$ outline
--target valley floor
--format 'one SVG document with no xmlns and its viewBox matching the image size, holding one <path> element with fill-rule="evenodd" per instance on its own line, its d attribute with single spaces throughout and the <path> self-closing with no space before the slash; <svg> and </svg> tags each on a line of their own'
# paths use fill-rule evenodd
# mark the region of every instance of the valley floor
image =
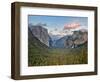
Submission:
<svg viewBox="0 0 100 82">
<path fill-rule="evenodd" d="M 29 52 L 28 58 L 29 56 L 28 61 L 28 65 L 31 66 L 43 66 L 58 65 L 64 65 L 79 64 L 87 64 L 88 62 L 87 48 L 83 46 L 83 47 L 66 49 L 53 48 L 49 49 L 47 53 L 45 53 L 42 51 L 39 52 L 41 53 L 34 53 L 34 49 L 32 53 Z"/>
</svg>

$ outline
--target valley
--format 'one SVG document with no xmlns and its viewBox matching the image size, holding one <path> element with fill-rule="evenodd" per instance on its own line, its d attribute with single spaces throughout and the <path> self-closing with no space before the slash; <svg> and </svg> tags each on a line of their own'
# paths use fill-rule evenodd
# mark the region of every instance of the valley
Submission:
<svg viewBox="0 0 100 82">
<path fill-rule="evenodd" d="M 49 33 L 48 35 L 46 28 L 44 31 L 44 29 L 40 27 L 40 30 L 39 28 L 34 30 L 33 32 L 35 33 L 32 33 L 32 31 L 29 27 L 28 30 L 28 66 L 44 66 L 59 65 L 70 65 L 75 64 L 73 65 L 82 64 L 86 64 L 88 63 L 87 44 L 87 39 L 86 34 L 88 33 L 83 33 L 79 31 L 74 33 L 76 33 L 76 35 L 74 34 L 73 36 L 67 37 L 63 37 L 58 40 L 58 43 L 57 43 L 52 46 L 52 42 L 52 38 L 50 38 Z M 65 45 L 64 41 L 68 42 Z M 72 41 L 75 43 L 70 43 Z M 51 39 L 51 43 L 49 42 Z M 49 45 L 50 43 L 51 45 Z"/>
<path fill-rule="evenodd" d="M 35 53 L 34 55 L 34 51 L 32 56 L 31 57 L 31 61 L 29 58 L 29 66 L 46 66 L 51 65 L 49 66 L 54 65 L 67 65 L 76 64 L 74 65 L 79 64 L 86 64 L 89 62 L 87 60 L 88 56 L 87 58 L 87 53 L 85 52 L 87 52 L 85 48 L 87 47 L 83 48 L 85 47 L 79 47 L 81 48 L 73 49 L 60 49 L 56 48 L 52 49 L 47 49 L 49 50 L 48 53 L 44 54 L 44 52 L 39 51 L 41 52 L 37 54 Z"/>
</svg>

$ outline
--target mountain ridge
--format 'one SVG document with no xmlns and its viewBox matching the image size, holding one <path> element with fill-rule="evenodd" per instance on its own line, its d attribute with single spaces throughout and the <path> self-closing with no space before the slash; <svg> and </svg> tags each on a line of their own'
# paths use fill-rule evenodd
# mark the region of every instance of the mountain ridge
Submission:
<svg viewBox="0 0 100 82">
<path fill-rule="evenodd" d="M 72 48 L 79 47 L 77 46 L 83 44 L 88 41 L 88 33 L 86 29 L 82 29 L 73 31 L 73 34 L 69 35 L 65 35 L 61 37 L 60 35 L 51 35 L 49 34 L 47 29 L 42 26 L 36 25 L 38 26 L 32 25 L 34 26 L 29 27 L 33 35 L 42 43 L 49 47 L 54 48 Z"/>
<path fill-rule="evenodd" d="M 72 48 L 79 47 L 77 46 L 83 44 L 88 41 L 88 38 L 87 31 L 83 31 L 79 30 L 80 31 L 74 31 L 72 35 L 68 35 L 61 38 L 57 40 L 54 46 L 54 47 L 58 48 L 56 47 L 61 48 Z"/>
</svg>

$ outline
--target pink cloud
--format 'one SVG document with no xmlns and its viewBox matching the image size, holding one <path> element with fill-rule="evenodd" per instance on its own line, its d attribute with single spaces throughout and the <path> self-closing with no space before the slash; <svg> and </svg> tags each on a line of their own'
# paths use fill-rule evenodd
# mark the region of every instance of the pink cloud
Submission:
<svg viewBox="0 0 100 82">
<path fill-rule="evenodd" d="M 69 29 L 75 29 L 80 27 L 80 23 L 74 22 L 73 23 L 67 24 L 64 25 L 64 30 Z"/>
</svg>

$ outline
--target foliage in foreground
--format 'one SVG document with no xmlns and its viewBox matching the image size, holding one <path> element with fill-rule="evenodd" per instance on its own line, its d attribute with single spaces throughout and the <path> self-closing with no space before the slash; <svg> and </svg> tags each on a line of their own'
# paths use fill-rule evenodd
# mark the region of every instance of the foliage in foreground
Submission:
<svg viewBox="0 0 100 82">
<path fill-rule="evenodd" d="M 28 57 L 29 55 L 28 59 L 29 57 L 28 64 L 30 66 L 39 66 L 54 65 L 62 65 L 77 64 L 87 64 L 87 51 L 86 47 L 79 47 L 81 48 L 69 49 L 49 49 L 49 51 L 45 53 L 45 50 L 40 51 L 35 49 L 36 48 L 29 49 L 29 54 Z"/>
</svg>

